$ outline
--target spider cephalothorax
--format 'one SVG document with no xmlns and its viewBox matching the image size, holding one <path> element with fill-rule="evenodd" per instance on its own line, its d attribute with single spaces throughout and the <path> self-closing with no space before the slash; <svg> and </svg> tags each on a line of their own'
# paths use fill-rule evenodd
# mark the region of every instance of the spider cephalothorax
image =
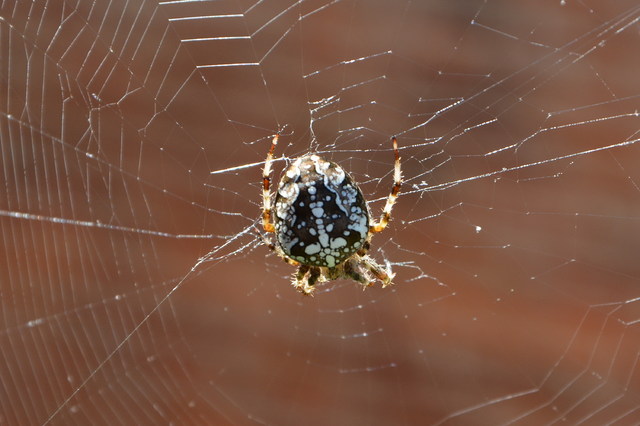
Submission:
<svg viewBox="0 0 640 426">
<path fill-rule="evenodd" d="M 372 223 L 368 206 L 357 184 L 339 165 L 312 154 L 297 158 L 284 173 L 279 183 L 274 205 L 272 206 L 270 188 L 270 176 L 273 153 L 279 139 L 276 134 L 268 154 L 263 174 L 263 226 L 266 232 L 276 232 L 276 243 L 269 246 L 287 262 L 299 266 L 293 282 L 294 286 L 305 294 L 311 294 L 316 283 L 341 278 L 349 278 L 368 286 L 376 279 L 382 281 L 383 287 L 391 284 L 393 274 L 376 263 L 367 253 L 372 235 L 383 230 L 389 221 L 391 210 L 399 191 L 401 183 L 400 159 L 396 139 L 392 138 L 395 154 L 394 185 L 388 198 L 379 223 Z"/>
</svg>

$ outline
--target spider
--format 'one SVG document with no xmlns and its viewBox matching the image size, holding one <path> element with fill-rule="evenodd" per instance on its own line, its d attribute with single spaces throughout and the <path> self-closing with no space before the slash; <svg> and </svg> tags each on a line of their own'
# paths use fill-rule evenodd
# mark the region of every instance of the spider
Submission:
<svg viewBox="0 0 640 426">
<path fill-rule="evenodd" d="M 358 185 L 344 169 L 335 163 L 323 159 L 315 154 L 308 154 L 296 159 L 284 173 L 279 183 L 274 202 L 271 201 L 270 179 L 273 154 L 279 138 L 276 133 L 267 155 L 263 172 L 263 196 L 262 217 L 263 227 L 266 232 L 276 234 L 275 245 L 265 240 L 270 249 L 286 262 L 298 267 L 291 284 L 303 294 L 312 295 L 315 284 L 343 278 L 351 279 L 362 284 L 365 288 L 372 285 L 375 279 L 381 281 L 383 288 L 391 284 L 395 274 L 379 265 L 367 254 L 373 234 L 378 233 L 385 229 L 391 217 L 391 210 L 398 196 L 402 181 L 399 152 L 396 137 L 391 138 L 395 155 L 394 183 L 378 222 L 372 221 L 368 206 Z"/>
</svg>

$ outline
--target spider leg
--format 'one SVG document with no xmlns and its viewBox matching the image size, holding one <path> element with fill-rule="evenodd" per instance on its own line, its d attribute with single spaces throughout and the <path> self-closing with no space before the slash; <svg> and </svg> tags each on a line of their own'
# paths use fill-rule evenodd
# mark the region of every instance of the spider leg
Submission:
<svg viewBox="0 0 640 426">
<path fill-rule="evenodd" d="M 306 295 L 312 295 L 315 288 L 314 286 L 320 277 L 321 276 L 321 272 L 320 268 L 308 265 L 301 265 L 295 275 L 294 283 L 293 283 L 297 290 Z"/>
<path fill-rule="evenodd" d="M 293 283 L 294 287 L 299 290 L 304 287 L 304 278 L 305 276 L 308 272 L 311 267 L 308 265 L 300 265 L 300 266 L 294 275 L 294 279 Z"/>
<path fill-rule="evenodd" d="M 372 285 L 370 278 L 366 272 L 366 268 L 365 270 L 361 267 L 361 263 L 360 259 L 356 260 L 351 260 L 346 262 L 344 266 L 344 274 L 355 281 L 360 283 L 363 285 L 363 289 Z"/>
<path fill-rule="evenodd" d="M 262 241 L 269 249 L 273 251 L 277 251 L 276 245 L 271 242 L 266 236 L 261 233 L 257 227 L 258 226 L 254 226 L 254 228 L 255 232 Z"/>
<path fill-rule="evenodd" d="M 399 153 L 396 136 L 395 135 L 392 139 L 395 157 L 394 170 L 394 184 L 385 204 L 381 218 L 377 223 L 375 222 L 370 225 L 370 233 L 378 233 L 385 229 L 391 217 L 392 208 L 399 194 L 402 182 L 401 166 Z"/>
<path fill-rule="evenodd" d="M 282 258 L 285 263 L 295 266 L 299 266 L 301 264 L 300 263 L 294 260 L 289 258 L 276 246 L 276 253 Z"/>
<path fill-rule="evenodd" d="M 389 271 L 385 270 L 382 266 L 378 264 L 369 256 L 366 255 L 345 263 L 345 274 L 352 279 L 363 284 L 364 288 L 374 285 L 372 280 L 377 279 L 382 282 L 382 286 L 383 288 L 393 284 L 392 281 L 395 275 Z"/>
<path fill-rule="evenodd" d="M 368 256 L 364 256 L 360 261 L 363 267 L 368 271 L 373 274 L 375 278 L 376 278 L 382 282 L 382 287 L 384 288 L 388 286 L 393 284 L 392 281 L 395 276 L 390 270 L 386 270 L 380 265 L 375 262 L 372 258 Z"/>
<path fill-rule="evenodd" d="M 272 143 L 266 158 L 262 176 L 263 186 L 263 198 L 262 217 L 263 227 L 266 232 L 275 232 L 275 227 L 272 220 L 270 182 L 271 184 L 271 166 L 273 158 L 273 154 L 279 138 L 279 134 L 276 134 L 273 138 Z"/>
<path fill-rule="evenodd" d="M 356 253 L 360 256 L 365 256 L 369 249 L 370 249 L 370 245 L 371 235 L 369 235 L 367 239 L 364 242 L 362 246 L 358 252 Z"/>
</svg>

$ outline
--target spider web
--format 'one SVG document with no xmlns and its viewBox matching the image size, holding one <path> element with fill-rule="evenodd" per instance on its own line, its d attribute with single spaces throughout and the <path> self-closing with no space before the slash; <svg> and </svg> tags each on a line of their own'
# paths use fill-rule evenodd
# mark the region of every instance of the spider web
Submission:
<svg viewBox="0 0 640 426">
<path fill-rule="evenodd" d="M 640 420 L 639 352 L 640 292 L 639 82 L 640 8 L 635 1 L 418 1 L 292 0 L 58 1 L 0 2 L 0 174 L 3 185 L 0 197 L 0 424 L 637 424 Z M 274 163 L 276 178 L 290 160 L 312 150 L 342 165 L 359 182 L 374 214 L 379 214 L 393 181 L 391 135 L 398 135 L 405 181 L 388 229 L 373 238 L 371 255 L 397 273 L 394 287 L 366 289 L 344 280 L 321 285 L 313 298 L 300 296 L 289 284 L 293 268 L 275 257 L 256 234 L 261 205 L 261 167 L 274 132 L 282 132 Z"/>
</svg>

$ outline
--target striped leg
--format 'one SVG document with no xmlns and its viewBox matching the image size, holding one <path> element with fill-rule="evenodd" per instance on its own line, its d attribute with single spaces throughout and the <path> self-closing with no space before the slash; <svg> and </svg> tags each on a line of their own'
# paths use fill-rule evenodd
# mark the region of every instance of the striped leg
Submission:
<svg viewBox="0 0 640 426">
<path fill-rule="evenodd" d="M 273 158 L 273 154 L 279 138 L 279 134 L 276 134 L 273 139 L 272 143 L 266 158 L 262 176 L 263 184 L 263 198 L 262 215 L 263 227 L 266 232 L 275 232 L 275 228 L 272 220 L 271 201 L 270 182 L 271 184 L 271 166 Z"/>
<path fill-rule="evenodd" d="M 378 233 L 385 229 L 391 217 L 391 211 L 400 191 L 402 179 L 400 159 L 396 136 L 395 135 L 392 139 L 395 157 L 394 174 L 394 184 L 385 204 L 381 218 L 379 222 L 370 224 L 370 233 Z"/>
</svg>

